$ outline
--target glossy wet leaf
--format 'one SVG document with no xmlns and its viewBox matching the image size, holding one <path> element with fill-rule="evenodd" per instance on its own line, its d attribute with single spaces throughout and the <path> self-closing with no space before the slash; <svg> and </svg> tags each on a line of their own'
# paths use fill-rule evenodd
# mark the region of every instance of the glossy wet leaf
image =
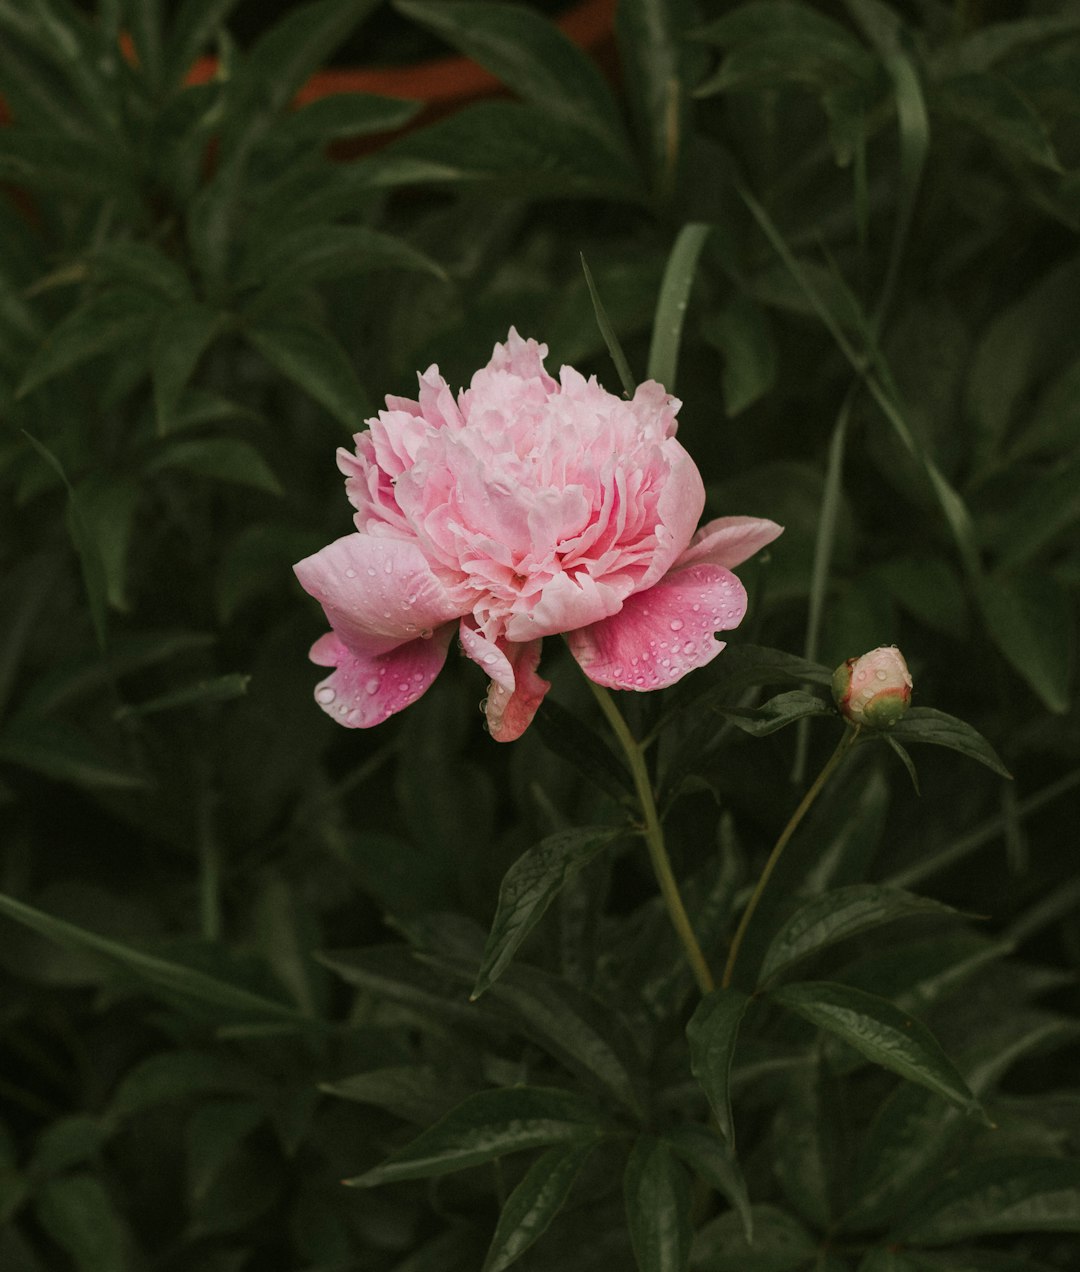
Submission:
<svg viewBox="0 0 1080 1272">
<path fill-rule="evenodd" d="M 839 1038 L 867 1058 L 933 1091 L 966 1112 L 979 1111 L 978 1101 L 928 1029 L 885 999 L 839 984 L 827 982 L 799 982 L 769 992 L 770 1000 Z"/>
<path fill-rule="evenodd" d="M 632 1149 L 623 1178 L 623 1190 L 631 1240 L 639 1272 L 684 1272 L 688 1268 L 692 1233 L 690 1217 L 691 1195 L 690 1182 L 685 1170 L 669 1146 L 662 1140 L 649 1135 L 641 1135 Z"/>
<path fill-rule="evenodd" d="M 600 1140 L 611 1128 L 603 1110 L 580 1096 L 561 1089 L 523 1086 L 477 1092 L 380 1166 L 346 1182 L 355 1187 L 370 1187 L 394 1181 L 436 1176 L 488 1162 L 509 1153 L 558 1145 L 582 1145 Z"/>
<path fill-rule="evenodd" d="M 707 1096 L 720 1129 L 730 1144 L 734 1142 L 734 1132 L 730 1086 L 731 1068 L 740 1026 L 751 1000 L 747 994 L 733 987 L 716 989 L 701 1000 L 687 1026 L 691 1069 Z"/>
<path fill-rule="evenodd" d="M 957 913 L 954 909 L 939 902 L 898 889 L 866 884 L 854 884 L 810 899 L 799 906 L 774 936 L 766 952 L 759 975 L 762 982 L 784 975 L 792 965 L 843 940 L 888 923 L 914 917 L 941 917 Z"/>
</svg>

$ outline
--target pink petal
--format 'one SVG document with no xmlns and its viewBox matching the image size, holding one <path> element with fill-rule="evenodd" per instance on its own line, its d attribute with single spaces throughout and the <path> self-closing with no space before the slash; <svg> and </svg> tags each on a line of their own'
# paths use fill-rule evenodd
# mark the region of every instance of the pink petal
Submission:
<svg viewBox="0 0 1080 1272">
<path fill-rule="evenodd" d="M 640 584 L 642 590 L 650 588 L 665 575 L 670 567 L 691 542 L 705 502 L 704 488 L 698 468 L 684 448 L 672 437 L 662 443 L 665 457 L 670 465 L 669 473 L 657 503 L 659 522 L 656 528 L 656 546 L 649 564 Z"/>
<path fill-rule="evenodd" d="M 524 643 L 503 642 L 502 647 L 513 673 L 513 690 L 494 680 L 490 682 L 485 710 L 489 732 L 496 741 L 505 742 L 516 740 L 527 729 L 551 685 L 536 674 L 541 652 L 542 640 L 537 640 Z"/>
<path fill-rule="evenodd" d="M 459 628 L 459 635 L 464 653 L 485 671 L 491 680 L 512 693 L 515 687 L 515 672 L 510 660 L 504 650 L 506 642 L 502 642 L 503 648 L 483 635 L 472 623 L 471 618 L 463 618 Z"/>
<path fill-rule="evenodd" d="M 312 647 L 310 656 L 317 664 L 336 667 L 335 671 L 316 687 L 314 697 L 324 711 L 339 723 L 349 728 L 368 728 L 379 724 L 417 700 L 430 686 L 443 666 L 454 629 L 453 624 L 445 624 L 428 639 L 416 639 L 377 656 L 358 654 L 352 651 L 332 632 L 321 637 Z"/>
<path fill-rule="evenodd" d="M 782 534 L 784 528 L 769 520 L 745 516 L 729 516 L 710 521 L 695 534 L 688 547 L 674 564 L 676 568 L 695 563 L 709 562 L 732 570 Z"/>
<path fill-rule="evenodd" d="M 714 639 L 714 632 L 736 628 L 746 611 L 746 594 L 738 579 L 727 570 L 713 564 L 696 564 L 674 570 L 648 591 L 633 594 L 616 615 L 566 635 L 570 650 L 590 679 L 609 688 L 644 691 L 670 686 L 691 670 L 708 664 L 725 646 Z"/>
<path fill-rule="evenodd" d="M 303 588 L 320 601 L 332 627 L 354 654 L 375 657 L 442 625 L 459 614 L 416 543 L 393 537 L 354 533 L 337 540 L 293 567 Z"/>
</svg>

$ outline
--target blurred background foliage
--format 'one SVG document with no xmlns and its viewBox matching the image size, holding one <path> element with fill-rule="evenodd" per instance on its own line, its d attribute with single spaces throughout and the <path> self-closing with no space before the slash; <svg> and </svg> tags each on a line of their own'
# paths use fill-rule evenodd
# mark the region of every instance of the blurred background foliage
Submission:
<svg viewBox="0 0 1080 1272">
<path fill-rule="evenodd" d="M 0 1 L 0 823 L 3 827 L 0 1054 L 0 1264 L 5 1271 L 456 1272 L 687 1266 L 707 1272 L 1075 1268 L 1080 1260 L 1080 1088 L 1077 1083 L 1079 729 L 1075 701 L 1076 588 L 1080 582 L 1080 19 L 1073 3 L 619 0 L 608 35 L 584 52 L 553 25 L 563 6 L 462 0 L 315 0 L 301 5 L 199 0 Z M 940 915 L 839 945 L 821 964 L 832 978 L 918 1008 L 998 1125 L 992 1132 L 766 1005 L 754 1005 L 731 1073 L 742 1172 L 684 1129 L 707 1114 L 681 1034 L 693 1001 L 637 845 L 621 836 L 571 882 L 525 948 L 527 958 L 477 1005 L 466 1002 L 504 872 L 529 846 L 575 826 L 621 826 L 621 767 L 588 726 L 595 708 L 552 641 L 544 652 L 553 698 L 522 742 L 500 748 L 481 732 L 478 669 L 457 657 L 418 705 L 370 734 L 339 730 L 314 705 L 307 649 L 324 620 L 291 578 L 291 563 L 351 528 L 333 451 L 431 362 L 461 386 L 512 324 L 614 390 L 618 382 L 594 315 L 582 254 L 636 378 L 661 365 L 683 404 L 680 436 L 706 476 L 709 515 L 750 512 L 787 526 L 767 558 L 742 570 L 753 608 L 726 655 L 682 686 L 657 760 L 674 854 L 710 957 L 720 964 L 745 887 L 839 730 L 823 718 L 762 738 L 736 731 L 714 707 L 758 705 L 764 681 L 735 646 L 780 648 L 827 667 L 879 644 L 900 644 L 914 670 L 917 701 L 966 718 L 994 743 L 1014 782 L 946 751 L 916 751 L 921 797 L 887 747 L 864 747 L 798 835 L 756 936 L 757 958 L 799 899 L 866 882 L 923 890 L 979 919 Z M 373 1189 L 342 1189 L 469 1095 L 525 1082 L 619 1108 L 620 1134 L 549 1149 L 528 1175 L 521 1155 L 419 1183 L 404 1170 Z M 503 89 L 453 108 L 309 84 L 321 67 L 450 56 L 478 61 Z M 663 281 L 686 301 L 681 341 L 652 328 Z M 672 704 L 646 697 L 625 706 L 642 733 Z M 753 1247 L 742 1234 L 743 1176 L 757 1223 Z M 692 1190 L 681 1160 L 735 1204 Z M 520 1211 L 490 1246 L 501 1206 L 513 1195 Z M 597 835 L 565 841 L 586 860 Z"/>
</svg>

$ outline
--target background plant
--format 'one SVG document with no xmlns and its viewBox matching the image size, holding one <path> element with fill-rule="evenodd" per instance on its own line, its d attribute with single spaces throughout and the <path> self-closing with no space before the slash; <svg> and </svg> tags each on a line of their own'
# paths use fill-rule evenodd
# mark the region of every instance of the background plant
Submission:
<svg viewBox="0 0 1080 1272">
<path fill-rule="evenodd" d="M 988 6 L 620 1 L 616 88 L 533 9 L 483 3 L 399 3 L 396 19 L 482 61 L 509 90 L 341 163 L 334 144 L 403 128 L 416 109 L 397 100 L 341 95 L 290 109 L 296 89 L 343 44 L 377 48 L 384 7 L 340 0 L 292 6 L 246 43 L 229 37 L 230 3 L 0 1 L 0 86 L 11 117 L 0 129 L 0 563 L 0 741 L 5 993 L 0 1025 L 0 1263 L 6 1269 L 475 1269 L 483 1267 L 911 1270 L 1072 1268 L 1078 1258 L 1077 879 L 1070 839 L 1080 775 L 1073 664 L 1078 568 L 1076 305 L 1080 28 L 1069 5 Z M 512 323 L 614 389 L 619 381 L 594 312 L 590 278 L 635 380 L 655 373 L 684 400 L 680 436 L 707 478 L 710 515 L 749 510 L 787 525 L 766 563 L 743 572 L 754 609 L 724 655 L 669 694 L 621 703 L 647 754 L 676 870 L 703 949 L 719 969 L 750 887 L 787 816 L 842 734 L 825 690 L 832 665 L 879 644 L 899 643 L 913 667 L 917 705 L 965 718 L 994 743 L 1013 782 L 949 749 L 912 748 L 920 797 L 891 747 L 860 744 L 792 839 L 744 943 L 733 988 L 700 1003 L 646 869 L 628 776 L 568 659 L 529 735 L 500 749 L 479 728 L 480 681 L 463 661 L 402 717 L 367 735 L 335 730 L 312 704 L 305 652 L 321 621 L 290 578 L 290 563 L 347 529 L 333 448 L 432 360 L 459 385 Z M 912 1083 L 868 1062 L 834 1023 L 870 1006 L 877 1001 L 879 1039 L 907 1030 L 924 1046 Z M 499 882 L 512 868 L 535 902 L 508 938 Z M 207 50 L 220 56 L 214 79 L 187 86 L 187 68 Z M 930 1045 L 909 1018 L 925 1023 L 948 1058 L 928 1087 Z M 996 1126 L 967 1115 L 954 1072 Z"/>
</svg>

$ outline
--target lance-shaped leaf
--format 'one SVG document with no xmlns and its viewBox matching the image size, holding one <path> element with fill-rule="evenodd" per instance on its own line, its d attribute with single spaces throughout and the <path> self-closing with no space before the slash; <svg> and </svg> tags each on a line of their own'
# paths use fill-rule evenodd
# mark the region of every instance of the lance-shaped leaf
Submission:
<svg viewBox="0 0 1080 1272">
<path fill-rule="evenodd" d="M 948 1101 L 969 1112 L 980 1111 L 978 1102 L 936 1040 L 926 1027 L 884 999 L 844 985 L 828 982 L 799 982 L 770 992 L 768 998 L 841 1039 L 870 1060 L 934 1091 Z"/>
<path fill-rule="evenodd" d="M 1012 777 L 988 741 L 971 726 L 958 718 L 933 708 L 913 707 L 889 730 L 889 736 L 905 745 L 922 742 L 943 746 L 957 751 L 982 763 L 1003 777 Z"/>
<path fill-rule="evenodd" d="M 794 964 L 843 940 L 884 924 L 916 916 L 939 916 L 957 913 L 953 908 L 936 901 L 899 889 L 866 884 L 853 884 L 810 899 L 794 912 L 773 938 L 766 952 L 760 974 L 760 982 L 772 980 L 786 972 Z"/>
<path fill-rule="evenodd" d="M 816 1240 L 792 1214 L 773 1206 L 757 1205 L 752 1208 L 755 1236 L 752 1244 L 747 1241 L 739 1216 L 734 1211 L 723 1214 L 700 1229 L 695 1237 L 693 1266 L 696 1272 L 802 1272 L 814 1266 L 819 1253 Z"/>
<path fill-rule="evenodd" d="M 347 1182 L 351 1186 L 367 1187 L 400 1180 L 438 1176 L 487 1162 L 512 1152 L 563 1144 L 582 1144 L 599 1140 L 612 1128 L 602 1109 L 568 1090 L 522 1086 L 477 1092 L 386 1162 Z"/>
<path fill-rule="evenodd" d="M 687 1026 L 692 1072 L 705 1091 L 720 1129 L 730 1143 L 735 1142 L 730 1093 L 731 1065 L 741 1021 L 751 1001 L 748 995 L 733 987 L 717 989 L 702 999 Z"/>
<path fill-rule="evenodd" d="M 642 1111 L 638 1088 L 633 1040 L 621 1018 L 600 1000 L 556 977 L 531 966 L 510 967 L 502 979 L 488 990 L 488 1004 L 504 1008 L 514 1019 L 515 1027 L 580 1076 L 595 1083 L 640 1115 Z"/>
<path fill-rule="evenodd" d="M 744 1234 L 748 1243 L 753 1242 L 753 1216 L 743 1175 L 731 1147 L 717 1133 L 705 1126 L 694 1124 L 685 1124 L 665 1133 L 664 1139 L 691 1169 L 697 1175 L 724 1196 L 742 1220 Z"/>
<path fill-rule="evenodd" d="M 901 1225 L 904 1241 L 922 1245 L 940 1245 L 977 1236 L 1019 1232 L 1080 1232 L 1080 1161 L 1073 1159 L 1003 1157 L 967 1163 L 935 1190 L 931 1200 Z"/>
<path fill-rule="evenodd" d="M 692 1237 L 690 1180 L 684 1168 L 666 1143 L 650 1135 L 642 1135 L 635 1144 L 628 1161 L 623 1179 L 624 1197 L 632 1245 L 639 1272 L 684 1272 L 688 1267 Z"/>
<path fill-rule="evenodd" d="M 595 1140 L 582 1143 L 550 1148 L 534 1163 L 504 1204 L 483 1268 L 482 1272 L 501 1272 L 512 1265 L 543 1233 L 566 1202 L 573 1184 L 586 1160 L 595 1147 Z"/>
<path fill-rule="evenodd" d="M 497 979 L 565 883 L 621 832 L 608 827 L 595 827 L 557 832 L 547 837 L 528 851 L 511 866 L 502 881 L 495 917 L 486 944 L 483 959 L 471 997 L 475 1000 Z"/>
<path fill-rule="evenodd" d="M 759 707 L 747 708 L 718 706 L 713 708 L 741 730 L 757 737 L 766 736 L 799 720 L 813 716 L 835 716 L 835 709 L 820 697 L 805 690 L 793 690 L 771 698 Z"/>
<path fill-rule="evenodd" d="M 0 913 L 60 945 L 101 957 L 124 968 L 157 991 L 163 992 L 170 998 L 176 995 L 194 999 L 244 1019 L 272 1019 L 291 1023 L 301 1027 L 320 1027 L 319 1022 L 301 1016 L 287 1005 L 192 968 L 158 957 L 76 926 L 0 893 Z"/>
<path fill-rule="evenodd" d="M 255 325 L 245 328 L 244 335 L 273 367 L 304 390 L 353 432 L 362 430 L 368 410 L 368 398 L 358 380 L 348 355 L 333 335 L 318 323 L 300 320 L 261 320 Z"/>
</svg>

